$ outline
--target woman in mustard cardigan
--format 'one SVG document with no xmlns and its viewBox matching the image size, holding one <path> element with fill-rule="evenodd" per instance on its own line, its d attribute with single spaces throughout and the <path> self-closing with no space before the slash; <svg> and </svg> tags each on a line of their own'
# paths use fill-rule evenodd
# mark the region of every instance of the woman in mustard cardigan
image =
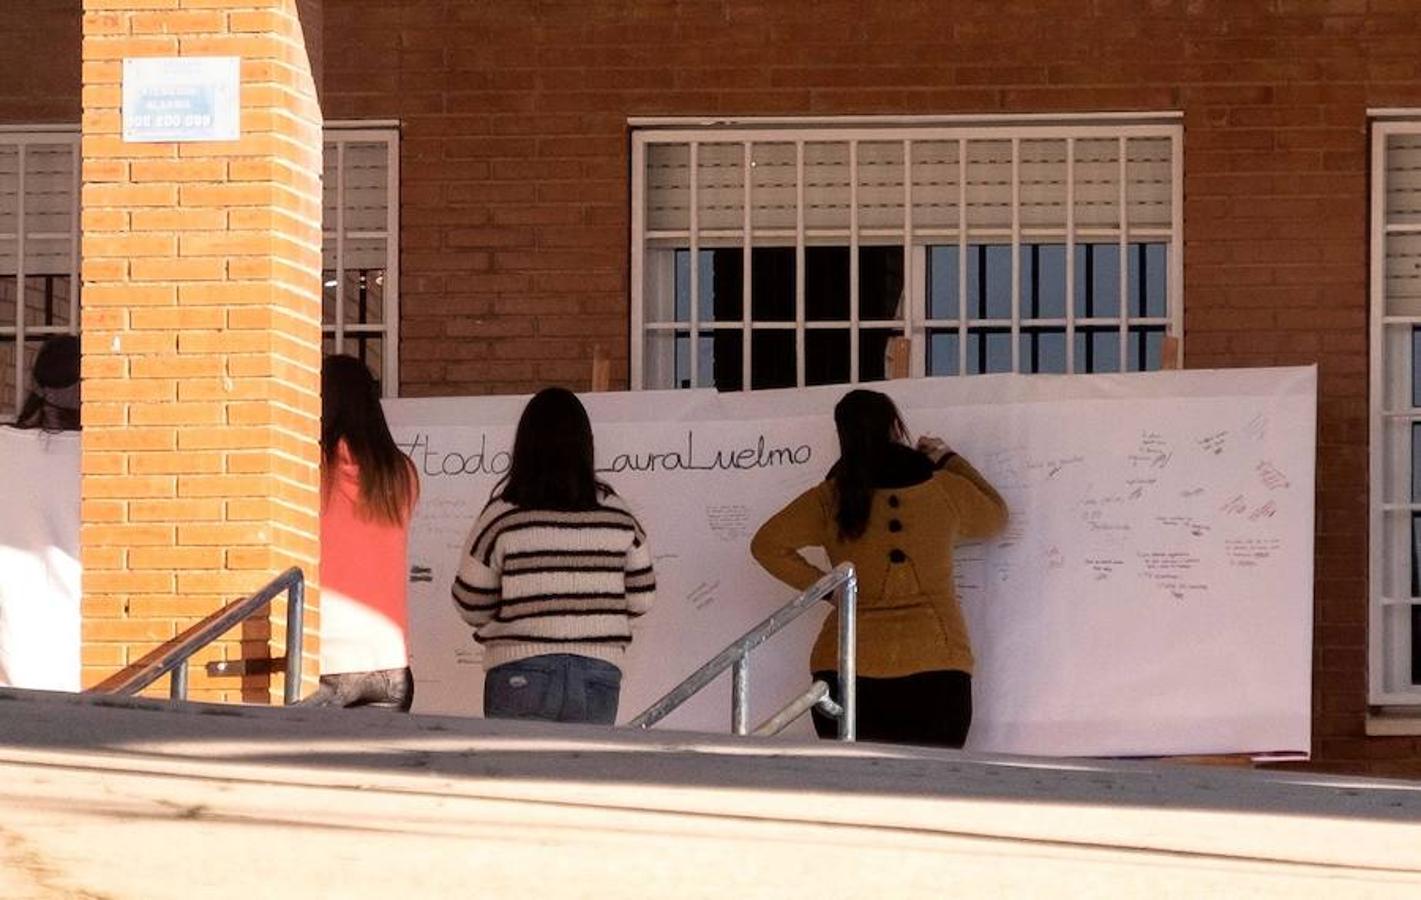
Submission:
<svg viewBox="0 0 1421 900">
<path fill-rule="evenodd" d="M 834 414 L 841 454 L 825 481 L 803 493 L 761 526 L 751 544 L 752 555 L 771 575 L 801 591 L 825 574 L 799 554 L 804 547 L 823 547 L 834 566 L 846 560 L 855 564 L 859 580 L 858 667 L 858 736 L 864 740 L 961 748 L 966 738 L 972 717 L 971 676 L 973 659 L 965 623 L 954 589 L 953 544 L 960 539 L 988 538 L 1003 529 L 1008 513 L 1001 495 L 964 459 L 936 438 L 920 438 L 916 448 L 907 447 L 907 430 L 891 399 L 878 391 L 852 390 L 837 404 Z M 829 683 L 837 699 L 835 611 L 826 622 L 810 655 L 813 675 Z M 814 710 L 815 728 L 821 738 L 835 736 L 836 722 Z"/>
</svg>

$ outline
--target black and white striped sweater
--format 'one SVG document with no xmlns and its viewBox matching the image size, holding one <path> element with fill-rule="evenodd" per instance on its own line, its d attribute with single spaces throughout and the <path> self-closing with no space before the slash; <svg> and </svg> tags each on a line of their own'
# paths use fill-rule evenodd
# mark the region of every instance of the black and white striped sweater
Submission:
<svg viewBox="0 0 1421 900">
<path fill-rule="evenodd" d="M 631 638 L 630 619 L 648 611 L 656 590 L 652 560 L 642 528 L 621 497 L 608 492 L 595 510 L 557 511 L 519 508 L 497 497 L 489 502 L 472 528 L 452 591 L 455 604 L 463 619 L 475 627 L 475 639 L 485 647 L 485 669 L 537 655 L 566 653 L 598 658 L 618 666 Z"/>
</svg>

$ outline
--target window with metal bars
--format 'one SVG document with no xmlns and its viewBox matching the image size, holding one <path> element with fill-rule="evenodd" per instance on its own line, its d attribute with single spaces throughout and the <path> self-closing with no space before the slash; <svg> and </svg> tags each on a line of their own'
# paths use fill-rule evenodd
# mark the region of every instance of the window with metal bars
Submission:
<svg viewBox="0 0 1421 900">
<path fill-rule="evenodd" d="M 49 335 L 80 331 L 78 128 L 0 128 L 0 422 L 13 420 L 28 388 L 29 373 L 40 343 Z M 364 360 L 381 380 L 386 397 L 398 392 L 398 128 L 357 123 L 329 125 L 325 135 L 323 267 L 323 329 L 325 353 L 348 352 Z"/>
<path fill-rule="evenodd" d="M 734 390 L 872 381 L 886 377 L 893 338 L 907 341 L 910 374 L 1063 373 L 1136 371 L 1160 368 L 1166 333 L 1178 335 L 1181 316 L 1180 127 L 1175 116 L 1063 120 L 749 122 L 706 128 L 665 121 L 636 122 L 633 137 L 633 387 L 707 387 Z"/>
<path fill-rule="evenodd" d="M 398 233 L 398 129 L 353 126 L 326 128 L 323 182 L 323 349 L 326 354 L 347 353 L 362 359 L 380 379 L 385 397 L 398 395 Z"/>
<path fill-rule="evenodd" d="M 79 307 L 78 140 L 77 131 L 36 129 L 27 130 L 0 129 L 0 421 L 12 421 L 29 387 L 29 373 L 40 344 L 50 335 L 77 332 Z"/>
<path fill-rule="evenodd" d="M 1375 705 L 1421 706 L 1421 112 L 1379 115 L 1372 123 L 1371 239 L 1370 532 L 1370 609 L 1369 638 L 1370 702 Z"/>
</svg>

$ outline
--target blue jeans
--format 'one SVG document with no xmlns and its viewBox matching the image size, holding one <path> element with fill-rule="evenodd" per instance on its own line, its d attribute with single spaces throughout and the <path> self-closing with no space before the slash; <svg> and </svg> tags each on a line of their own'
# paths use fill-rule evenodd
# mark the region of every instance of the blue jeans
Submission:
<svg viewBox="0 0 1421 900">
<path fill-rule="evenodd" d="M 618 667 L 602 660 L 570 654 L 547 654 L 495 666 L 487 672 L 484 688 L 484 714 L 486 718 L 524 719 L 614 725 L 617 714 L 622 674 Z"/>
</svg>

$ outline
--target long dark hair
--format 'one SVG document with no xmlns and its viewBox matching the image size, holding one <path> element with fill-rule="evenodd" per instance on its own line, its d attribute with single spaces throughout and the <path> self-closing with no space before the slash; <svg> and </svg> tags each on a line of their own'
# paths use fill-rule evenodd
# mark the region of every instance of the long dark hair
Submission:
<svg viewBox="0 0 1421 900">
<path fill-rule="evenodd" d="M 525 508 L 571 511 L 597 508 L 603 494 L 611 493 L 611 488 L 596 478 L 593 432 L 586 411 L 576 396 L 565 388 L 551 387 L 539 392 L 530 399 L 523 411 L 517 427 L 510 468 L 497 494 L 508 503 Z"/>
<path fill-rule="evenodd" d="M 335 470 L 339 443 L 343 440 L 359 468 L 360 512 L 369 519 L 394 524 L 404 524 L 412 510 L 419 489 L 412 465 L 395 443 L 381 409 L 379 385 L 363 362 L 349 354 L 325 357 L 322 369 L 322 423 L 321 446 L 327 477 Z"/>
<path fill-rule="evenodd" d="M 76 431 L 80 429 L 80 368 L 81 356 L 79 339 L 71 335 L 59 335 L 47 339 L 40 347 L 33 364 L 31 389 L 22 405 L 15 423 L 15 428 L 53 431 Z"/>
<path fill-rule="evenodd" d="M 875 474 L 881 469 L 893 446 L 907 443 L 907 430 L 895 405 L 887 395 L 872 390 L 856 389 L 845 395 L 835 407 L 834 417 L 840 445 L 840 457 L 828 474 L 835 487 L 837 505 L 835 516 L 841 540 L 861 537 L 866 528 L 873 496 Z"/>
</svg>

